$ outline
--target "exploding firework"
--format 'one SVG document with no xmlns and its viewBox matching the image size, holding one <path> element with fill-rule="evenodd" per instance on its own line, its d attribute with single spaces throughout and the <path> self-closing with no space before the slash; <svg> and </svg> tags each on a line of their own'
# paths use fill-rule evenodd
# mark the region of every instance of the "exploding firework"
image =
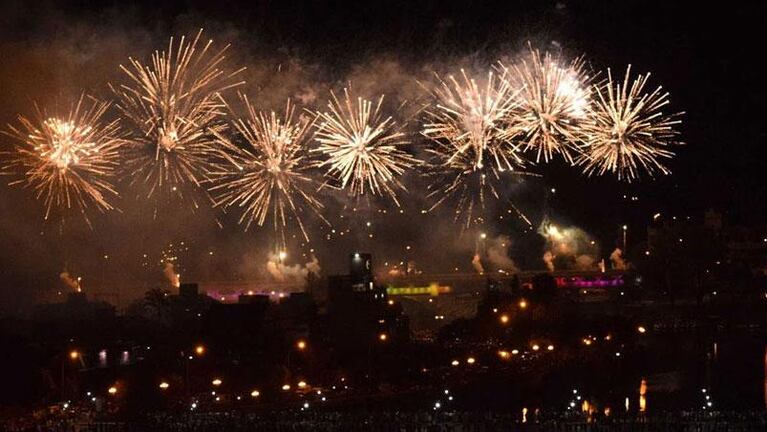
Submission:
<svg viewBox="0 0 767 432">
<path fill-rule="evenodd" d="M 497 77 L 489 71 L 485 85 L 480 85 L 462 70 L 462 82 L 451 75 L 447 81 L 440 79 L 439 85 L 430 90 L 436 103 L 426 113 L 426 120 L 421 133 L 434 144 L 427 150 L 433 158 L 429 175 L 433 179 L 428 196 L 436 198 L 433 209 L 449 198 L 457 197 L 456 218 L 462 215 L 466 216 L 466 225 L 470 225 L 476 204 L 484 205 L 487 193 L 498 199 L 503 173 L 516 171 L 525 165 L 517 147 L 512 141 L 514 126 L 508 122 L 517 106 L 514 90 L 507 79 Z"/>
<path fill-rule="evenodd" d="M 368 190 L 375 195 L 387 195 L 399 206 L 395 190 L 406 188 L 397 178 L 419 161 L 399 147 L 408 144 L 405 135 L 390 116 L 385 118 L 381 115 L 382 95 L 376 103 L 366 99 L 357 98 L 356 103 L 352 102 L 348 89 L 344 89 L 344 98 L 342 102 L 331 91 L 332 99 L 327 105 L 328 111 L 319 113 L 315 128 L 315 138 L 320 144 L 316 150 L 327 158 L 318 165 L 326 168 L 328 176 L 335 179 L 343 189 L 348 189 L 353 196 L 361 196 Z"/>
<path fill-rule="evenodd" d="M 18 116 L 18 125 L 11 125 L 5 133 L 16 140 L 13 151 L 5 152 L 8 158 L 2 169 L 4 173 L 20 177 L 9 184 L 26 186 L 34 190 L 36 198 L 43 202 L 45 209 L 45 218 L 48 219 L 54 209 L 61 210 L 77 209 L 89 221 L 86 210 L 92 207 L 103 212 L 114 208 L 110 201 L 118 195 L 111 182 L 118 164 L 119 148 L 124 143 L 116 121 L 108 122 L 102 119 L 110 104 L 89 98 L 82 94 L 65 114 L 48 112 L 35 105 L 36 114 L 34 118 Z"/>
<path fill-rule="evenodd" d="M 585 166 L 584 173 L 591 175 L 595 173 L 602 175 L 608 172 L 616 174 L 619 180 L 632 181 L 640 176 L 640 168 L 652 177 L 655 173 L 669 174 L 670 170 L 663 164 L 662 160 L 672 158 L 674 154 L 668 147 L 678 143 L 676 139 L 679 134 L 675 127 L 682 122 L 679 118 L 682 113 L 666 114 L 661 110 L 669 103 L 668 92 L 663 92 L 660 86 L 650 93 L 642 92 L 650 75 L 639 75 L 632 82 L 629 65 L 622 83 L 615 83 L 609 70 L 607 82 L 603 85 L 594 87 L 595 96 L 592 109 L 592 119 L 588 126 L 587 152 L 577 161 Z"/>
<path fill-rule="evenodd" d="M 234 167 L 228 172 L 223 173 L 222 181 L 210 189 L 216 196 L 216 204 L 226 207 L 237 206 L 243 209 L 239 222 L 245 224 L 247 229 L 254 222 L 261 226 L 270 218 L 273 222 L 275 230 L 280 233 L 283 245 L 285 241 L 284 230 L 290 217 L 295 220 L 307 241 L 308 236 L 300 216 L 306 209 L 319 214 L 323 204 L 313 195 L 317 185 L 309 173 L 311 166 L 307 140 L 312 122 L 302 118 L 294 118 L 294 106 L 288 101 L 284 116 L 274 113 L 257 112 L 246 97 L 241 97 L 247 109 L 247 117 L 233 122 L 233 127 L 248 147 L 237 150 Z M 217 135 L 222 144 L 229 147 L 235 147 L 225 136 Z"/>
<path fill-rule="evenodd" d="M 537 50 L 531 48 L 529 57 L 508 68 L 499 63 L 499 68 L 518 89 L 519 110 L 513 112 L 514 133 L 523 144 L 524 150 L 535 152 L 535 162 L 549 162 L 555 155 L 559 155 L 572 164 L 574 154 L 580 153 L 578 147 L 584 136 L 582 125 L 588 117 L 589 85 L 591 81 L 586 71 L 585 64 L 581 58 L 564 65 L 560 59 L 555 58 L 548 52 L 543 55 Z"/>
<path fill-rule="evenodd" d="M 191 184 L 197 187 L 209 180 L 209 176 L 228 156 L 218 144 L 214 135 L 223 133 L 228 125 L 223 119 L 225 104 L 219 93 L 243 83 L 234 80 L 242 69 L 229 73 L 222 69 L 228 45 L 218 52 L 213 52 L 211 40 L 201 44 L 202 29 L 190 42 L 183 36 L 176 47 L 172 37 L 166 51 L 156 51 L 152 56 L 151 64 L 145 65 L 131 57 L 129 66 L 119 66 L 127 76 L 129 83 L 113 89 L 119 99 L 118 108 L 131 124 L 133 133 L 127 151 L 126 169 L 131 173 L 133 184 L 143 182 L 148 188 L 148 197 L 162 191 L 170 196 L 185 197 L 184 187 Z"/>
</svg>

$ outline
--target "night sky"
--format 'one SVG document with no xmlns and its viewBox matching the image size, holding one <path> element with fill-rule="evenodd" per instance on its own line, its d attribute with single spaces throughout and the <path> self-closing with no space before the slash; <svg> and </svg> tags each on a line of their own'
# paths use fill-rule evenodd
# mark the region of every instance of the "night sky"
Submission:
<svg viewBox="0 0 767 432">
<path fill-rule="evenodd" d="M 146 59 L 151 51 L 165 46 L 170 36 L 190 33 L 201 27 L 218 43 L 232 43 L 231 62 L 248 66 L 246 92 L 264 109 L 281 108 L 286 97 L 308 92 L 315 95 L 314 107 L 323 106 L 329 93 L 351 80 L 357 90 L 385 93 L 395 101 L 418 100 L 419 88 L 415 81 L 432 72 L 482 71 L 499 59 L 516 55 L 530 41 L 535 48 L 560 50 L 569 57 L 584 55 L 594 70 L 613 68 L 620 74 L 629 63 L 635 72 L 652 72 L 651 87 L 660 84 L 671 93 L 672 109 L 685 112 L 681 129 L 686 146 L 678 148 L 671 176 L 626 186 L 609 177 L 588 179 L 561 162 L 534 168 L 544 177 L 512 186 L 516 204 L 538 224 L 545 212 L 561 225 L 579 227 L 599 241 L 603 255 L 610 252 L 625 222 L 639 242 L 649 216 L 656 212 L 697 217 L 710 206 L 722 210 L 729 224 L 762 224 L 767 190 L 764 186 L 765 89 L 760 57 L 764 53 L 763 37 L 753 36 L 765 29 L 767 6 L 758 2 L 705 4 L 661 1 L 582 2 L 551 1 L 499 2 L 410 1 L 399 2 L 257 1 L 219 1 L 118 2 L 55 1 L 4 2 L 0 7 L 0 125 L 13 122 L 17 113 L 31 113 L 32 100 L 44 104 L 85 91 L 108 100 L 108 83 L 122 80 L 117 66 L 131 56 Z M 203 209 L 194 213 L 185 208 L 164 209 L 163 216 L 153 220 L 142 201 L 129 191 L 122 194 L 121 212 L 95 217 L 92 230 L 72 219 L 64 224 L 42 220 L 42 210 L 29 191 L 0 187 L 0 312 L 9 311 L 62 288 L 58 275 L 64 269 L 83 276 L 85 290 L 117 280 L 131 297 L 163 277 L 157 260 L 142 268 L 142 253 L 156 256 L 169 243 L 184 240 L 191 250 L 181 263 L 191 279 L 261 278 L 271 233 L 268 228 L 244 233 L 234 217 Z M 314 247 L 325 272 L 342 272 L 348 251 L 369 249 L 378 261 L 412 259 L 427 272 L 447 271 L 457 266 L 469 272 L 477 229 L 512 238 L 511 257 L 522 268 L 542 268 L 540 239 L 517 220 L 489 224 L 462 235 L 445 211 L 423 216 L 419 212 L 428 204 L 412 174 L 405 179 L 412 192 L 402 201 L 406 215 L 394 216 L 394 207 L 378 201 L 359 203 L 359 210 L 337 226 L 351 229 L 348 235 L 325 242 L 326 230 L 316 229 L 311 246 L 296 240 L 289 248 L 299 265 L 307 260 L 299 256 Z M 349 203 L 343 195 L 327 196 L 329 213 L 340 214 Z M 364 222 L 373 221 L 375 237 L 370 240 Z M 555 187 L 556 195 L 544 200 L 544 191 Z M 638 201 L 623 200 L 623 195 L 640 197 Z M 381 208 L 389 208 L 390 216 L 382 217 Z"/>
</svg>

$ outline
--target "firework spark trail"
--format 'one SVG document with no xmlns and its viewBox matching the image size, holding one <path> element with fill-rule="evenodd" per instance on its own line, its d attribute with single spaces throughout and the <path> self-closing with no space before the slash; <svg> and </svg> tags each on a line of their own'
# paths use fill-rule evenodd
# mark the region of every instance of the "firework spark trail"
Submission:
<svg viewBox="0 0 767 432">
<path fill-rule="evenodd" d="M 313 194 L 318 185 L 311 177 L 309 171 L 313 165 L 310 160 L 307 140 L 312 122 L 299 118 L 294 120 L 295 108 L 288 100 L 284 116 L 280 117 L 275 113 L 258 112 L 246 97 L 241 96 L 247 110 L 247 117 L 233 121 L 233 128 L 247 145 L 245 149 L 237 149 L 226 136 L 217 133 L 217 138 L 222 145 L 236 149 L 235 164 L 231 170 L 222 173 L 221 181 L 211 188 L 216 204 L 225 207 L 237 206 L 243 210 L 239 223 L 245 223 L 247 230 L 253 222 L 262 227 L 269 217 L 285 246 L 285 229 L 291 216 L 298 225 L 305 239 L 310 240 L 300 216 L 306 208 L 319 216 L 323 205 Z"/>
<path fill-rule="evenodd" d="M 592 118 L 587 127 L 586 153 L 578 159 L 578 163 L 584 166 L 584 173 L 588 175 L 609 173 L 617 174 L 618 179 L 630 182 L 639 177 L 641 169 L 652 177 L 655 173 L 669 174 L 670 170 L 663 164 L 662 159 L 671 159 L 675 154 L 669 147 L 677 143 L 679 132 L 674 128 L 682 122 L 679 118 L 683 113 L 666 114 L 662 110 L 669 103 L 668 92 L 663 92 L 660 86 L 650 93 L 642 92 L 651 74 L 640 75 L 631 82 L 629 65 L 622 84 L 614 81 L 609 69 L 607 82 L 600 86 L 594 86 L 595 97 L 591 108 Z"/>
<path fill-rule="evenodd" d="M 118 195 L 111 181 L 118 165 L 119 149 L 124 143 L 117 121 L 108 122 L 101 119 L 111 104 L 93 99 L 90 105 L 85 101 L 86 97 L 83 93 L 64 115 L 51 114 L 35 105 L 36 114 L 34 118 L 18 116 L 18 125 L 10 125 L 5 133 L 16 141 L 13 150 L 4 152 L 8 157 L 2 169 L 3 173 L 22 178 L 9 183 L 13 185 L 22 185 L 34 190 L 36 198 L 43 202 L 45 209 L 45 219 L 49 218 L 54 208 L 63 211 L 74 208 L 78 209 L 90 225 L 86 210 L 92 207 L 102 212 L 114 209 L 111 200 Z"/>
<path fill-rule="evenodd" d="M 162 191 L 172 196 L 184 197 L 184 186 L 190 184 L 198 187 L 209 180 L 210 175 L 222 161 L 228 160 L 228 155 L 217 143 L 215 135 L 224 133 L 227 127 L 223 117 L 225 105 L 219 94 L 244 83 L 235 78 L 245 68 L 229 73 L 222 69 L 228 45 L 217 52 L 212 52 L 212 40 L 201 43 L 201 29 L 190 43 L 183 36 L 176 47 L 171 37 L 167 51 L 155 51 L 150 65 L 145 65 L 131 57 L 129 66 L 119 66 L 129 79 L 129 84 L 111 88 L 119 99 L 118 108 L 134 128 L 128 148 L 126 168 L 131 175 L 133 184 L 142 182 L 149 187 L 148 197 Z"/>
<path fill-rule="evenodd" d="M 429 196 L 436 198 L 432 210 L 451 197 L 457 197 L 456 219 L 462 215 L 466 217 L 466 226 L 470 225 L 475 207 L 479 205 L 483 206 L 488 193 L 498 199 L 503 173 L 514 171 L 524 166 L 524 161 L 519 153 L 518 148 L 512 141 L 516 129 L 510 121 L 511 115 L 517 107 L 516 92 L 505 78 L 496 78 L 492 71 L 488 73 L 485 85 L 481 86 L 462 70 L 462 82 L 451 76 L 446 81 L 439 78 L 439 85 L 430 90 L 436 102 L 434 106 L 426 111 L 426 120 L 421 133 L 434 144 L 427 151 L 432 157 L 430 175 L 433 179 Z"/>
<path fill-rule="evenodd" d="M 406 170 L 418 164 L 418 160 L 399 147 L 408 144 L 405 134 L 400 131 L 392 117 L 383 118 L 381 111 L 384 95 L 380 97 L 375 105 L 372 101 L 357 97 L 356 104 L 352 101 L 348 89 L 344 89 L 344 98 L 341 102 L 332 91 L 332 98 L 327 107 L 328 111 L 319 113 L 315 127 L 315 138 L 320 144 L 315 151 L 322 153 L 327 159 L 319 163 L 318 167 L 326 167 L 327 175 L 339 182 L 342 189 L 348 189 L 353 196 L 363 196 L 367 188 L 374 195 L 387 195 L 399 206 L 396 194 L 397 189 L 405 190 L 404 185 L 396 178 L 404 174 Z"/>
<path fill-rule="evenodd" d="M 529 58 L 514 64 L 509 68 L 500 63 L 498 68 L 512 83 L 518 90 L 519 109 L 512 112 L 514 127 L 513 134 L 523 143 L 524 151 L 534 151 L 536 155 L 535 161 L 548 163 L 556 155 L 561 155 L 568 163 L 573 164 L 573 155 L 579 153 L 579 144 L 584 138 L 583 123 L 588 119 L 589 87 L 591 80 L 587 73 L 584 60 L 579 57 L 563 67 L 562 61 L 547 52 L 543 55 L 537 50 L 530 48 Z"/>
</svg>

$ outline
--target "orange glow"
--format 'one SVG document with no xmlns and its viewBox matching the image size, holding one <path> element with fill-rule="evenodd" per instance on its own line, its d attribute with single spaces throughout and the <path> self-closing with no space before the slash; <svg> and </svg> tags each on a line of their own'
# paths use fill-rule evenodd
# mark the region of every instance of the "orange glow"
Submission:
<svg viewBox="0 0 767 432">
<path fill-rule="evenodd" d="M 474 364 L 476 361 L 474 357 L 468 357 L 466 362 L 469 364 Z"/>
<path fill-rule="evenodd" d="M 112 386 L 108 388 L 108 392 L 110 395 L 114 395 L 118 392 L 117 387 L 113 386 Z"/>
<path fill-rule="evenodd" d="M 503 359 L 507 359 L 510 357 L 510 353 L 509 352 L 504 350 L 500 350 L 499 352 L 498 350 L 498 355 Z"/>
<path fill-rule="evenodd" d="M 203 355 L 205 352 L 205 347 L 202 345 L 197 345 L 195 348 L 195 353 L 199 356 Z"/>
<path fill-rule="evenodd" d="M 500 316 L 500 322 L 503 324 L 507 324 L 509 322 L 509 318 L 508 315 L 504 314 Z"/>
<path fill-rule="evenodd" d="M 212 380 L 212 385 L 216 386 L 220 386 L 222 384 L 222 380 L 218 378 Z"/>
<path fill-rule="evenodd" d="M 647 387 L 647 383 L 645 379 L 642 379 L 640 383 L 639 394 L 639 411 L 641 412 L 645 412 L 647 403 L 646 397 Z"/>
<path fill-rule="evenodd" d="M 70 359 L 75 360 L 79 358 L 79 352 L 75 350 L 72 350 L 69 354 Z"/>
<path fill-rule="evenodd" d="M 380 333 L 378 337 L 380 341 L 385 342 L 388 338 L 387 334 L 385 333 Z"/>
<path fill-rule="evenodd" d="M 299 381 L 297 384 L 298 388 L 305 388 L 307 385 L 308 384 L 304 381 Z"/>
<path fill-rule="evenodd" d="M 296 346 L 298 350 L 305 350 L 307 346 L 307 343 L 303 340 L 299 340 L 298 342 L 297 340 Z"/>
<path fill-rule="evenodd" d="M 526 300 L 523 299 L 519 301 L 519 306 L 521 309 L 525 309 L 526 308 L 528 304 L 527 304 Z"/>
</svg>

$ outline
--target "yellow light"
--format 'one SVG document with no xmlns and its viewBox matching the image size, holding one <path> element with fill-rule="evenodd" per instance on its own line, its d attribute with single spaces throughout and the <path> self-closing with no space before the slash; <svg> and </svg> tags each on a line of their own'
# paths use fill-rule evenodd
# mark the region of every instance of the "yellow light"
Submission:
<svg viewBox="0 0 767 432">
<path fill-rule="evenodd" d="M 453 360 L 451 363 L 452 366 L 457 366 L 459 365 L 459 361 L 457 360 Z"/>
<path fill-rule="evenodd" d="M 534 344 L 533 343 L 532 348 L 534 351 L 538 351 L 540 348 L 540 346 L 536 344 Z"/>
<path fill-rule="evenodd" d="M 550 345 L 547 346 L 547 350 L 549 351 L 553 351 L 554 350 L 554 346 L 550 344 Z"/>
<path fill-rule="evenodd" d="M 260 392 L 258 390 L 254 390 L 249 394 L 252 395 L 250 396 L 255 398 L 260 396 Z"/>
<path fill-rule="evenodd" d="M 304 381 L 299 381 L 297 384 L 298 388 L 305 388 L 307 385 L 308 384 Z"/>
<path fill-rule="evenodd" d="M 592 344 L 592 340 L 588 338 L 584 338 L 583 341 L 583 342 L 586 346 L 590 346 Z"/>
<path fill-rule="evenodd" d="M 279 258 L 280 260 L 284 260 L 287 256 L 287 252 L 283 251 L 280 251 L 279 254 Z"/>
<path fill-rule="evenodd" d="M 509 352 L 504 350 L 500 350 L 499 352 L 498 350 L 498 354 L 502 359 L 506 359 L 510 357 L 510 353 Z"/>
<path fill-rule="evenodd" d="M 75 350 L 71 350 L 69 354 L 70 359 L 75 360 L 79 358 L 79 352 Z"/>
<path fill-rule="evenodd" d="M 467 363 L 470 364 L 474 364 L 476 360 L 472 357 L 468 357 L 467 359 Z"/>
<path fill-rule="evenodd" d="M 381 342 L 386 341 L 388 338 L 387 334 L 385 333 L 380 333 L 378 337 Z"/>
<path fill-rule="evenodd" d="M 202 345 L 197 345 L 195 348 L 195 353 L 199 356 L 204 354 L 205 352 L 205 347 Z"/>
<path fill-rule="evenodd" d="M 527 307 L 527 303 L 525 299 L 521 300 L 520 299 L 519 306 L 521 309 L 525 309 Z"/>
<path fill-rule="evenodd" d="M 159 386 L 160 389 L 165 390 L 169 388 L 169 383 L 163 381 L 163 382 L 160 383 Z"/>
<path fill-rule="evenodd" d="M 637 329 L 638 332 L 644 334 L 646 332 L 646 328 L 642 326 L 638 326 Z"/>
<path fill-rule="evenodd" d="M 519 350 L 515 349 L 514 349 L 511 351 L 512 355 L 516 355 L 519 354 Z"/>
<path fill-rule="evenodd" d="M 220 386 L 222 384 L 222 380 L 218 378 L 212 380 L 212 385 L 216 386 Z"/>
<path fill-rule="evenodd" d="M 307 344 L 304 340 L 300 340 L 296 343 L 296 347 L 300 350 L 304 350 L 306 348 Z"/>
<path fill-rule="evenodd" d="M 108 393 L 111 395 L 115 395 L 117 392 L 117 388 L 114 386 L 112 386 L 108 388 Z"/>
<path fill-rule="evenodd" d="M 509 322 L 509 318 L 508 315 L 504 314 L 500 316 L 500 322 L 503 324 L 507 324 Z"/>
<path fill-rule="evenodd" d="M 392 305 L 394 305 L 394 300 L 390 300 L 392 299 L 388 300 L 388 304 L 391 306 Z"/>
<path fill-rule="evenodd" d="M 291 386 L 289 384 L 285 384 L 282 386 L 282 390 L 285 391 L 286 391 L 290 390 Z"/>
</svg>

